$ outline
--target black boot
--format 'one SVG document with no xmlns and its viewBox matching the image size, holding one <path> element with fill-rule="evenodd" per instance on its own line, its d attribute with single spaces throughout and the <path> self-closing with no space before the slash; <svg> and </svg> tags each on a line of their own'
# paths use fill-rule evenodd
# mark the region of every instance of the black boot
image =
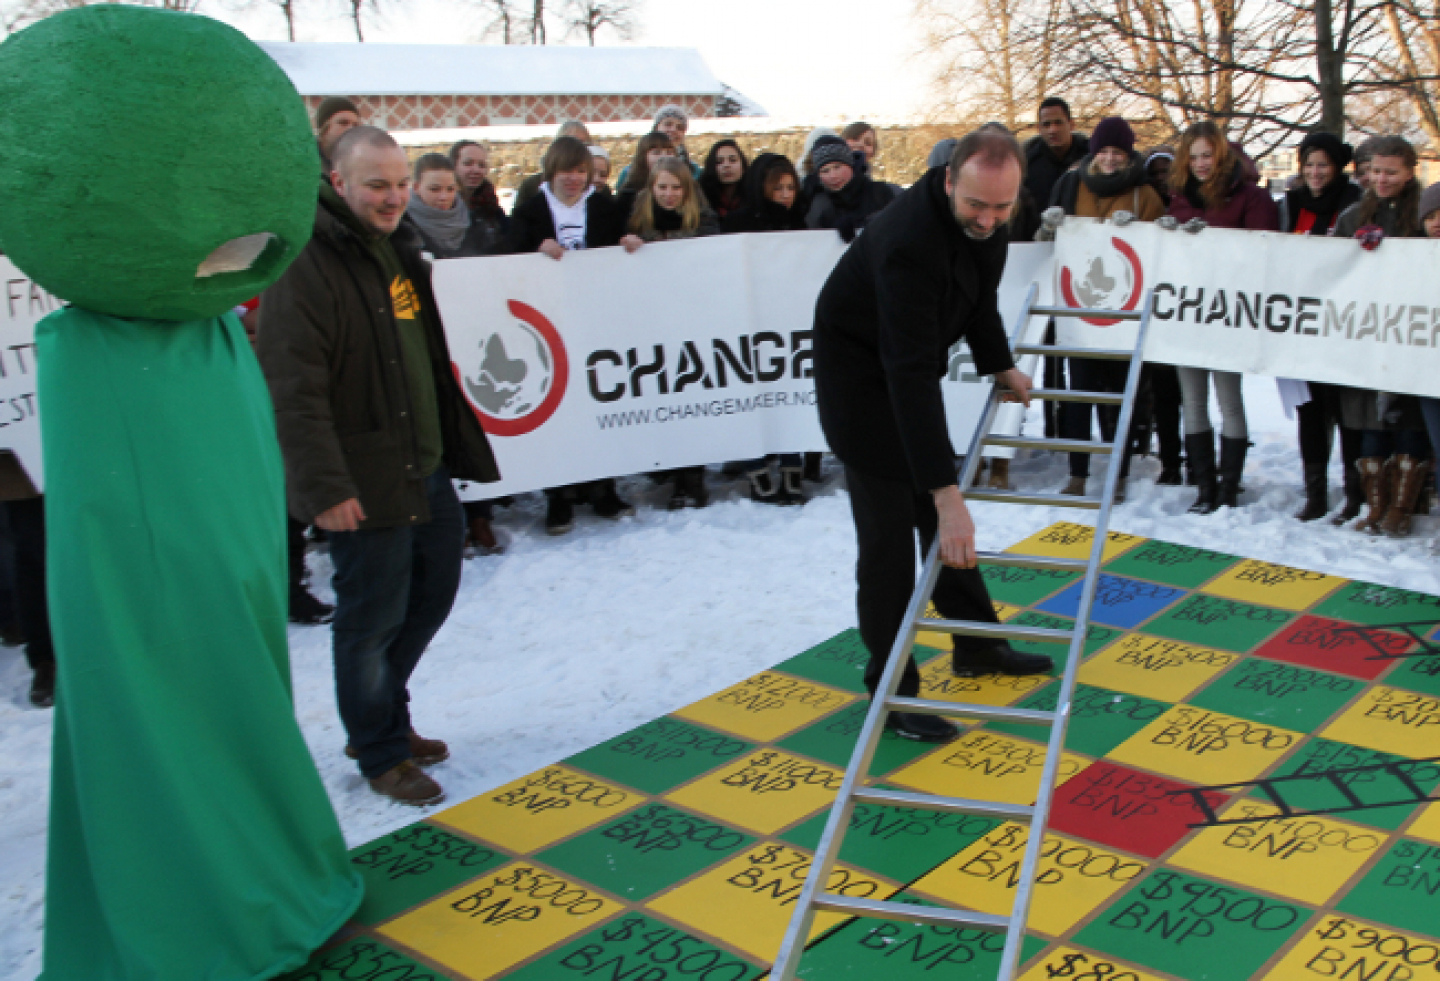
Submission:
<svg viewBox="0 0 1440 981">
<path fill-rule="evenodd" d="M 1304 484 L 1306 499 L 1304 506 L 1295 516 L 1298 521 L 1305 522 L 1314 521 L 1328 514 L 1328 479 L 1325 467 L 1305 466 Z"/>
<path fill-rule="evenodd" d="M 1358 461 L 1360 457 L 1361 438 L 1358 431 L 1341 427 L 1340 434 L 1343 468 L 1344 507 L 1332 520 L 1333 525 L 1342 525 L 1357 517 L 1366 501 L 1366 493 L 1362 476 Z"/>
<path fill-rule="evenodd" d="M 1220 444 L 1220 456 L 1218 472 L 1217 505 L 1221 507 L 1236 507 L 1241 487 L 1240 483 L 1249 444 L 1248 439 L 1236 439 L 1221 437 Z"/>
<path fill-rule="evenodd" d="M 1213 430 L 1197 433 L 1187 433 L 1185 437 L 1187 461 L 1192 477 L 1192 482 L 1198 489 L 1197 500 L 1187 511 L 1196 514 L 1211 514 L 1217 507 L 1216 455 Z"/>
</svg>

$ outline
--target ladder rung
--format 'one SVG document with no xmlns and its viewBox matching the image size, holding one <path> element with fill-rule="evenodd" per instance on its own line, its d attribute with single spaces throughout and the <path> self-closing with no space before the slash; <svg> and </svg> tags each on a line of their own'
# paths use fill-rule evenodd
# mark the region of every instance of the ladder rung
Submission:
<svg viewBox="0 0 1440 981">
<path fill-rule="evenodd" d="M 1020 805 L 997 801 L 984 801 L 878 788 L 865 788 L 854 792 L 851 799 L 860 803 L 907 808 L 914 808 L 952 813 L 979 815 L 1022 821 L 1033 819 L 1034 807 L 1027 805 Z"/>
<path fill-rule="evenodd" d="M 849 915 L 919 923 L 935 926 L 965 926 L 997 932 L 1008 930 L 1009 918 L 980 912 L 963 911 L 869 899 L 853 898 L 823 892 L 814 899 L 813 905 L 816 909 Z"/>
<path fill-rule="evenodd" d="M 1123 395 L 1114 393 L 1079 391 L 1074 391 L 1062 389 L 1032 389 L 1029 394 L 1032 399 L 1084 403 L 1103 405 L 1123 405 Z"/>
<path fill-rule="evenodd" d="M 1112 360 L 1131 361 L 1136 352 L 1129 350 L 1052 346 L 1023 344 L 1015 347 L 1012 353 L 1018 356 L 1029 355 L 1038 355 L 1048 357 L 1071 357 L 1083 359 Z"/>
<path fill-rule="evenodd" d="M 1109 455 L 1113 450 L 1113 443 L 1097 441 L 1056 438 L 1045 438 L 999 435 L 989 435 L 982 440 L 983 445 L 1064 452 L 1076 452 Z"/>
<path fill-rule="evenodd" d="M 1094 497 L 1044 493 L 1010 492 L 973 488 L 964 492 L 964 496 L 971 501 L 985 501 L 1009 504 L 1020 504 L 1063 507 L 1096 510 L 1102 506 L 1101 498 Z"/>
<path fill-rule="evenodd" d="M 1139 321 L 1142 317 L 1142 312 L 1138 310 L 1114 310 L 1090 308 L 1050 307 L 1035 306 L 1030 308 L 1030 316 L 1065 317 L 1081 317 L 1093 319 L 1128 320 Z"/>
<path fill-rule="evenodd" d="M 1075 572 L 1083 573 L 1088 567 L 1087 560 L 1017 554 L 1002 552 L 992 552 L 982 551 L 977 553 L 977 559 L 982 564 L 1004 567 L 1021 568 L 1046 571 Z"/>
<path fill-rule="evenodd" d="M 1053 725 L 1057 714 L 1048 711 L 969 703 L 948 702 L 926 699 L 892 697 L 885 702 L 886 708 L 895 711 L 955 717 L 976 718 L 988 721 L 1001 721 L 1040 725 Z"/>
<path fill-rule="evenodd" d="M 957 620 L 921 618 L 915 622 L 918 629 L 965 636 L 986 637 L 1044 642 L 1067 642 L 1074 638 L 1073 630 L 1067 629 Z"/>
</svg>

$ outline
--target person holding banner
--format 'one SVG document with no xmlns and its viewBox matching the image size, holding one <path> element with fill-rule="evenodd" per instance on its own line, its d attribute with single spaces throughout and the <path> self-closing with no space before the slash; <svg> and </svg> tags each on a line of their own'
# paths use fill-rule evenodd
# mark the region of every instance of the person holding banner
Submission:
<svg viewBox="0 0 1440 981">
<path fill-rule="evenodd" d="M 830 447 L 844 465 L 858 542 L 857 601 L 860 632 L 870 655 L 864 679 L 873 696 L 898 634 L 914 587 L 916 534 L 926 552 L 938 538 L 942 568 L 932 602 L 944 617 L 994 623 L 999 621 L 977 564 L 975 529 L 958 483 L 941 390 L 951 346 L 965 338 L 980 374 L 989 374 L 1028 405 L 1031 380 L 1015 367 L 996 303 L 1009 243 L 1005 227 L 1019 197 L 1024 160 L 1018 143 L 1008 134 L 985 129 L 960 139 L 947 166 L 933 168 L 872 220 L 835 266 L 817 300 L 814 330 L 815 379 L 820 421 Z M 990 672 L 1019 675 L 1049 672 L 1052 659 L 1014 651 L 1007 642 L 956 636 L 952 664 L 955 674 L 967 678 Z M 954 724 L 934 716 L 891 712 L 886 726 L 905 738 L 942 743 L 957 735 Z M 897 693 L 911 698 L 919 693 L 919 672 L 909 656 Z"/>
<path fill-rule="evenodd" d="M 1217 124 L 1206 119 L 1188 126 L 1181 138 L 1170 177 L 1174 193 L 1169 207 L 1169 228 L 1185 222 L 1187 231 L 1197 232 L 1208 226 L 1271 231 L 1278 229 L 1278 210 L 1271 196 L 1257 186 L 1258 169 L 1238 148 L 1227 141 Z M 1178 371 L 1184 404 L 1184 424 L 1187 456 L 1198 495 L 1189 513 L 1209 514 L 1221 507 L 1235 507 L 1249 442 L 1242 392 L 1241 373 L 1179 366 Z M 1209 414 L 1209 390 L 1212 377 L 1222 413 L 1221 448 L 1217 467 L 1215 436 Z"/>
</svg>

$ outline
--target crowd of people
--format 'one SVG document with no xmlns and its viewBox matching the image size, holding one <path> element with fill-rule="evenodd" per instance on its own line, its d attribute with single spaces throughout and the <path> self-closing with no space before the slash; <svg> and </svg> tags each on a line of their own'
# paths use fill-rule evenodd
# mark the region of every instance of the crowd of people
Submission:
<svg viewBox="0 0 1440 981">
<path fill-rule="evenodd" d="M 329 97 L 315 115 L 322 178 L 314 243 L 276 285 L 242 311 L 275 400 L 290 496 L 291 619 L 303 623 L 335 622 L 338 689 L 352 754 L 378 791 L 411 804 L 438 800 L 439 788 L 413 766 L 445 758 L 445 744 L 416 735 L 406 710 L 405 681 L 452 603 L 460 572 L 451 537 L 473 554 L 500 550 L 490 519 L 499 501 L 458 502 L 451 480 L 495 480 L 491 451 L 454 381 L 429 282 L 430 260 L 539 252 L 559 262 L 571 251 L 617 246 L 629 252 L 700 236 L 826 228 L 852 242 L 902 191 L 873 176 L 881 135 L 865 122 L 811 131 L 798 161 L 767 151 L 750 160 L 735 139 L 720 139 L 692 159 L 684 111 L 663 107 L 629 160 L 613 160 L 580 122 L 566 122 L 507 210 L 490 175 L 491 151 L 472 139 L 412 161 L 387 133 L 365 125 L 353 101 Z M 1140 150 L 1132 125 L 1115 116 L 1080 134 L 1064 99 L 1048 98 L 1038 107 L 1035 136 L 1023 145 L 1024 178 L 1007 224 L 1009 241 L 1048 240 L 1067 216 L 1157 223 L 1195 233 L 1214 227 L 1342 237 L 1373 251 L 1388 237 L 1440 237 L 1440 184 L 1421 189 L 1415 148 L 1398 136 L 1373 137 L 1354 149 L 1335 134 L 1312 132 L 1299 145 L 1298 172 L 1279 201 L 1262 188 L 1256 164 L 1211 120 L 1186 127 L 1176 144 Z M 1440 434 L 1440 400 L 1288 380 L 1281 385 L 1297 413 L 1305 498 L 1299 521 L 1330 520 L 1373 535 L 1406 536 L 1414 513 L 1424 511 Z M 1124 457 L 1120 497 L 1133 455 L 1158 453 L 1160 484 L 1194 486 L 1197 515 L 1238 505 L 1249 438 L 1239 373 L 1147 363 Z M 14 592 L 24 620 L 0 626 L 0 637 L 29 641 L 35 706 L 52 704 L 55 669 L 44 622 L 43 499 L 20 479 L 0 482 L 12 531 Z M 786 453 L 723 464 L 758 503 L 800 505 L 820 470 L 819 454 Z M 635 512 L 611 478 L 547 490 L 546 532 L 570 532 L 579 505 L 612 520 Z M 1120 393 L 1126 369 L 1117 363 L 1048 358 L 1043 387 Z M 1046 402 L 1045 435 L 1087 440 L 1097 420 L 1104 440 L 1114 440 L 1118 407 Z M 316 599 L 305 583 L 306 540 L 330 539 L 338 609 Z M 671 486 L 669 508 L 707 506 L 707 467 L 693 466 L 649 475 Z M 1344 465 L 1343 504 L 1332 510 L 1327 472 L 1337 431 Z M 1075 452 L 1062 494 L 1085 495 L 1090 456 Z M 979 478 L 993 488 L 1009 488 L 1008 461 L 996 458 Z M 958 141 L 937 143 L 927 163 L 943 169 Z M 1219 405 L 1218 438 L 1209 408 L 1212 385 Z"/>
</svg>

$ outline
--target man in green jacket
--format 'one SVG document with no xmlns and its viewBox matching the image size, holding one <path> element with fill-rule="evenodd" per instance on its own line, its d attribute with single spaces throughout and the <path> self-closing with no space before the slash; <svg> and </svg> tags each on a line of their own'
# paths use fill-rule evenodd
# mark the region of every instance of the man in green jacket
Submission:
<svg viewBox="0 0 1440 981">
<path fill-rule="evenodd" d="M 451 478 L 490 482 L 500 477 L 484 433 L 458 388 L 417 233 L 402 221 L 411 188 L 406 153 L 382 130 L 361 125 L 346 132 L 334 146 L 330 183 L 322 181 L 313 237 L 301 256 L 263 297 L 257 349 L 274 401 L 292 515 L 328 532 L 337 598 L 333 642 L 339 710 L 350 741 L 346 749 L 376 792 L 403 803 L 427 806 L 444 798 L 440 785 L 418 768 L 449 758 L 445 743 L 417 735 L 408 713 L 408 681 L 429 642 L 448 616 L 460 581 L 464 519 Z"/>
</svg>

